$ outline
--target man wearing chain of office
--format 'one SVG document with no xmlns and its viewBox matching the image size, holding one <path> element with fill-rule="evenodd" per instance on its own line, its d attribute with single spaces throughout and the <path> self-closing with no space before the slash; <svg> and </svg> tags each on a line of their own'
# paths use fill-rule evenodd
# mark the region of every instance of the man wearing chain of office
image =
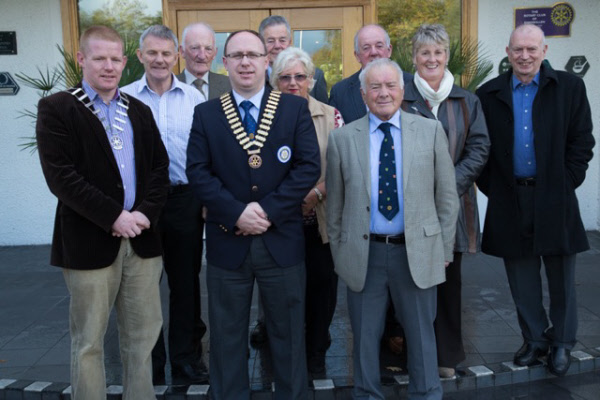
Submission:
<svg viewBox="0 0 600 400">
<path fill-rule="evenodd" d="M 314 126 L 305 99 L 265 88 L 265 75 L 268 64 L 264 40 L 254 31 L 245 30 L 232 33 L 225 42 L 223 62 L 229 74 L 232 92 L 199 105 L 195 109 L 187 156 L 187 172 L 189 183 L 200 202 L 207 207 L 206 225 L 207 283 L 209 303 L 211 395 L 213 399 L 250 399 L 247 355 L 249 318 L 253 286 L 257 282 L 265 309 L 266 323 L 271 348 L 275 386 L 274 399 L 305 399 L 307 395 L 307 379 L 304 338 L 304 308 L 305 284 L 304 249 L 301 205 L 304 198 L 317 182 L 320 172 L 319 149 Z"/>
</svg>

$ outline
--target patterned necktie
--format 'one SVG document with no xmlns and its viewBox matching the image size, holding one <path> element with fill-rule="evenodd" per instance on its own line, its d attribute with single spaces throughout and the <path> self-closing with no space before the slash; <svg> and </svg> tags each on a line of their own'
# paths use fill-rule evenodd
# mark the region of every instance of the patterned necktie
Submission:
<svg viewBox="0 0 600 400">
<path fill-rule="evenodd" d="M 240 103 L 240 106 L 244 109 L 245 113 L 243 120 L 243 125 L 246 132 L 252 140 L 256 131 L 257 125 L 256 120 L 251 116 L 250 109 L 254 106 L 249 100 L 245 100 Z"/>
<path fill-rule="evenodd" d="M 394 145 L 390 130 L 391 124 L 386 122 L 379 125 L 379 129 L 384 133 L 384 138 L 382 142 L 380 153 L 379 178 L 379 196 L 378 203 L 379 211 L 387 220 L 392 220 L 399 211 L 399 206 L 397 188 L 396 169 L 395 160 Z"/>
</svg>

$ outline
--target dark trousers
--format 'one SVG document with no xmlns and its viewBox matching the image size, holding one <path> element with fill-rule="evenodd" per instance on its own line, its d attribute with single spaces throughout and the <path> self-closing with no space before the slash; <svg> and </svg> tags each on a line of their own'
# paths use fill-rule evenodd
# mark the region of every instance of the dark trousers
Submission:
<svg viewBox="0 0 600 400">
<path fill-rule="evenodd" d="M 465 355 L 462 337 L 462 326 L 461 309 L 462 305 L 461 296 L 462 281 L 461 276 L 461 269 L 462 253 L 454 253 L 454 260 L 446 269 L 446 281 L 437 286 L 437 314 L 434 323 L 438 356 L 438 366 L 443 367 L 454 368 L 465 359 Z"/>
<path fill-rule="evenodd" d="M 203 227 L 204 223 L 201 213 L 202 207 L 187 186 L 179 186 L 177 190 L 169 194 L 168 199 L 162 213 L 159 223 L 163 248 L 164 269 L 167 275 L 169 288 L 169 333 L 168 337 L 169 357 L 172 368 L 188 364 L 194 365 L 200 359 L 202 352 L 201 340 L 206 331 L 206 326 L 201 317 L 200 290 L 199 276 L 201 267 L 203 243 Z M 163 368 L 166 362 L 166 354 L 163 334 L 162 331 L 152 353 L 153 367 Z"/>
<path fill-rule="evenodd" d="M 519 208 L 521 216 L 521 230 L 522 256 L 516 257 L 504 258 L 506 271 L 512 295 L 516 307 L 520 327 L 525 341 L 535 343 L 541 346 L 546 346 L 550 344 L 570 349 L 575 345 L 578 321 L 575 282 L 575 267 L 576 255 L 561 255 L 541 256 L 533 254 L 533 239 L 535 234 L 533 220 L 535 206 L 534 195 L 535 188 L 531 186 L 517 186 Z M 543 260 L 547 277 L 550 302 L 549 319 L 543 304 L 543 296 L 541 272 L 541 264 Z M 548 326 L 551 321 L 552 327 Z"/>
<path fill-rule="evenodd" d="M 308 357 L 315 356 L 319 357 L 325 355 L 328 346 L 329 328 L 332 321 L 336 306 L 338 277 L 334 270 L 334 266 L 329 244 L 324 244 L 318 230 L 318 225 L 305 225 L 304 229 L 306 256 L 305 260 L 307 277 L 306 296 L 306 349 Z"/>
<path fill-rule="evenodd" d="M 252 239 L 251 248 L 242 265 L 233 271 L 207 264 L 207 284 L 209 299 L 210 345 L 210 368 L 211 396 L 212 400 L 231 399 L 250 399 L 250 385 L 248 371 L 248 341 L 249 319 L 254 281 L 258 284 L 265 313 L 265 319 L 272 359 L 275 388 L 273 400 L 299 400 L 308 398 L 308 383 L 305 354 L 304 325 L 306 274 L 304 262 L 285 268 L 280 267 L 271 256 L 260 235 Z"/>
</svg>

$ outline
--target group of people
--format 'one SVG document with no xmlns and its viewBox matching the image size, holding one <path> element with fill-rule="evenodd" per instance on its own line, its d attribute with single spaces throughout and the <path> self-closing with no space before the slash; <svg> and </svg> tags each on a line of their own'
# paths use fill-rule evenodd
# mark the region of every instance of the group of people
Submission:
<svg viewBox="0 0 600 400">
<path fill-rule="evenodd" d="M 123 373 L 123 399 L 154 399 L 153 384 L 165 383 L 166 347 L 174 384 L 210 383 L 212 399 L 249 399 L 248 340 L 253 286 L 258 284 L 262 315 L 253 333 L 269 343 L 272 357 L 275 399 L 307 399 L 308 373 L 323 374 L 330 340 L 329 329 L 336 305 L 338 277 L 346 284 L 348 309 L 353 335 L 354 399 L 383 399 L 379 368 L 379 349 L 387 319 L 398 325 L 389 341 L 407 355 L 410 399 L 442 399 L 440 378 L 454 375 L 456 366 L 465 359 L 461 331 L 461 253 L 483 251 L 504 259 L 524 341 L 513 362 L 528 366 L 547 353 L 550 372 L 563 376 L 569 367 L 569 353 L 576 341 L 575 254 L 588 248 L 574 190 L 583 182 L 594 144 L 589 104 L 582 80 L 542 63 L 547 48 L 542 30 L 525 24 L 513 30 L 506 50 L 513 69 L 483 85 L 475 95 L 457 86 L 448 68 L 449 38 L 442 25 L 422 25 L 413 38 L 414 76 L 403 72 L 393 60 L 389 35 L 378 25 L 365 25 L 355 35 L 355 55 L 361 70 L 333 86 L 329 99 L 323 73 L 303 50 L 293 47 L 290 26 L 282 16 L 269 16 L 258 29 L 232 32 L 224 43 L 223 61 L 228 77 L 209 71 L 217 50 L 214 31 L 205 23 L 194 23 L 183 30 L 180 47 L 176 35 L 164 25 L 151 26 L 142 33 L 137 56 L 146 71 L 141 79 L 122 88 L 117 87 L 126 61 L 121 37 L 111 28 L 96 25 L 82 33 L 77 59 L 84 73 L 80 85 L 40 100 L 36 132 L 41 163 L 49 188 L 58 198 L 51 263 L 62 268 L 70 295 L 71 371 L 72 399 L 106 399 L 103 342 L 111 309 L 116 308 Z M 199 275 L 205 230 L 210 334 L 209 370 L 202 360 L 202 338 L 207 328 L 201 317 Z M 159 285 L 164 265 L 169 287 L 168 347 L 163 337 Z M 489 200 L 483 238 L 480 234 L 475 182 Z M 540 268 L 543 259 L 551 295 L 550 320 L 543 307 Z M 186 68 L 179 76 L 172 73 L 180 53 Z"/>
</svg>

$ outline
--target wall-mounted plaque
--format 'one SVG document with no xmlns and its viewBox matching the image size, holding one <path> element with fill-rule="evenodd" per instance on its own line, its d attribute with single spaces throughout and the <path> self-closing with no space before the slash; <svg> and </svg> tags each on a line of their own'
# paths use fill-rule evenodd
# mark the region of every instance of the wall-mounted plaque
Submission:
<svg viewBox="0 0 600 400">
<path fill-rule="evenodd" d="M 590 67 L 589 63 L 585 56 L 573 56 L 572 55 L 565 66 L 565 70 L 581 78 L 583 78 Z"/>
<path fill-rule="evenodd" d="M 16 55 L 17 51 L 16 32 L 12 31 L 4 31 L 0 33 L 0 55 Z"/>
<path fill-rule="evenodd" d="M 571 23 L 573 22 L 575 14 L 574 9 L 568 2 L 555 3 L 552 7 L 537 7 L 515 8 L 514 13 L 514 26 L 517 27 L 524 24 L 532 24 L 540 27 L 543 31 L 546 37 L 567 37 L 571 35 Z"/>
<path fill-rule="evenodd" d="M 16 95 L 20 88 L 16 81 L 12 77 L 9 72 L 0 72 L 0 96 L 7 95 Z"/>
</svg>

